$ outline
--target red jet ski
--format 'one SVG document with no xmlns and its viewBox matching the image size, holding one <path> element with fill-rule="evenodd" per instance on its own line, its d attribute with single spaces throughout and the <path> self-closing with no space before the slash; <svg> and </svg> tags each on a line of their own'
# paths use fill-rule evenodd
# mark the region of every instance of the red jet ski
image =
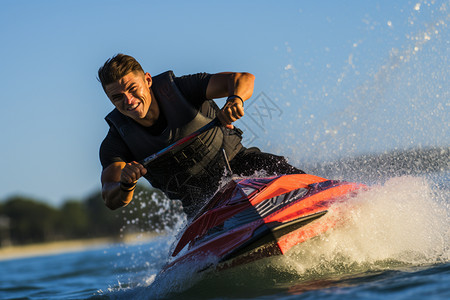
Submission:
<svg viewBox="0 0 450 300">
<path fill-rule="evenodd" d="M 183 232 L 172 254 L 173 259 L 163 270 L 182 263 L 192 262 L 196 264 L 207 257 L 215 259 L 215 269 L 223 269 L 243 264 L 266 257 L 284 254 L 293 247 L 322 233 L 336 226 L 338 220 L 331 218 L 324 218 L 331 206 L 335 203 L 356 195 L 358 190 L 365 189 L 365 185 L 361 184 L 331 180 L 307 174 L 296 174 L 262 178 L 256 178 L 234 179 L 218 191 L 193 219 Z M 188 136 L 144 159 L 141 163 L 145 166 L 154 160 L 182 144 L 189 141 L 214 126 L 219 125 L 216 119 Z M 208 269 L 211 265 L 201 267 L 199 271 Z"/>
<path fill-rule="evenodd" d="M 331 180 L 307 174 L 296 174 L 277 176 L 268 178 L 234 179 L 216 193 L 185 229 L 172 254 L 174 259 L 166 268 L 185 262 L 201 259 L 203 257 L 213 257 L 217 259 L 216 269 L 223 269 L 243 264 L 266 257 L 284 254 L 293 247 L 322 233 L 336 226 L 337 220 L 322 218 L 334 203 L 355 195 L 365 185 L 340 181 Z"/>
</svg>

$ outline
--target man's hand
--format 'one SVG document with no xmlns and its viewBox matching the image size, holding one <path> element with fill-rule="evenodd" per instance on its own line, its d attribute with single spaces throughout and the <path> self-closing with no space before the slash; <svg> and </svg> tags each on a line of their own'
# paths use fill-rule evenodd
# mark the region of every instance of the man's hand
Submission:
<svg viewBox="0 0 450 300">
<path fill-rule="evenodd" d="M 223 125 L 229 128 L 234 128 L 231 123 L 241 118 L 244 114 L 243 102 L 250 98 L 253 92 L 255 76 L 246 72 L 223 72 L 212 75 L 208 84 L 206 94 L 206 99 L 212 99 L 228 97 L 228 100 L 217 116 Z"/>
<path fill-rule="evenodd" d="M 120 182 L 127 184 L 133 184 L 137 182 L 140 177 L 144 176 L 147 172 L 146 168 L 142 165 L 137 162 L 134 161 L 130 163 L 127 163 L 123 169 L 122 169 L 120 177 Z"/>
<path fill-rule="evenodd" d="M 217 116 L 223 125 L 231 129 L 233 128 L 233 127 L 232 123 L 241 118 L 244 114 L 243 102 L 238 98 L 233 98 L 226 102 L 225 106 L 220 111 Z"/>
<path fill-rule="evenodd" d="M 130 163 L 118 162 L 113 163 L 103 170 L 101 178 L 102 186 L 102 195 L 107 207 L 111 209 L 116 209 L 128 205 L 128 203 L 132 201 L 135 187 L 138 179 L 146 174 L 147 170 L 140 164 L 134 161 Z"/>
</svg>

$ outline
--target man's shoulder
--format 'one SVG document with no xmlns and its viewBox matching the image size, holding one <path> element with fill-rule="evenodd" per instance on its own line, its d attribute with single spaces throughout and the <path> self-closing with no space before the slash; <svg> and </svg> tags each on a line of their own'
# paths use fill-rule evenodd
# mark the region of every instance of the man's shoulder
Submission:
<svg viewBox="0 0 450 300">
<path fill-rule="evenodd" d="M 201 81 L 205 80 L 209 80 L 212 75 L 211 73 L 204 72 L 200 72 L 198 73 L 186 74 L 179 77 L 172 73 L 173 75 L 174 80 L 178 81 L 187 80 L 197 80 Z"/>
<path fill-rule="evenodd" d="M 172 70 L 168 70 L 166 71 L 158 74 L 154 76 L 153 75 L 153 79 L 157 81 L 166 79 L 167 80 L 171 81 L 175 81 L 175 83 L 185 81 L 193 81 L 195 80 L 200 81 L 209 80 L 212 75 L 211 73 L 204 72 L 192 73 L 179 76 L 175 75 L 174 71 Z"/>
<path fill-rule="evenodd" d="M 152 79 L 155 80 L 169 79 L 170 80 L 176 77 L 173 71 L 171 70 L 167 70 L 167 71 L 160 73 L 154 76 L 152 76 Z"/>
<path fill-rule="evenodd" d="M 100 145 L 100 149 L 99 154 L 101 163 L 104 169 L 109 165 L 114 162 L 125 161 L 132 161 L 133 157 L 131 152 L 123 140 L 115 127 L 111 126 L 107 134 Z"/>
<path fill-rule="evenodd" d="M 174 82 L 178 88 L 188 101 L 196 107 L 199 107 L 206 99 L 206 93 L 209 82 L 212 75 L 208 73 L 202 72 L 204 73 L 198 73 L 185 75 L 178 77 L 174 77 Z"/>
</svg>

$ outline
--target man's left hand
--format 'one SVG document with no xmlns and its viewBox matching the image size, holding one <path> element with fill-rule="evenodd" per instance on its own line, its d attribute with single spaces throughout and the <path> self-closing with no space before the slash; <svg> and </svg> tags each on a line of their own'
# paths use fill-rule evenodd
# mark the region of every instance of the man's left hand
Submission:
<svg viewBox="0 0 450 300">
<path fill-rule="evenodd" d="M 244 116 L 244 111 L 243 104 L 241 100 L 237 98 L 235 98 L 228 101 L 227 101 L 225 105 L 218 114 L 217 116 L 223 125 L 231 129 L 235 127 L 231 124 L 243 116 Z"/>
</svg>

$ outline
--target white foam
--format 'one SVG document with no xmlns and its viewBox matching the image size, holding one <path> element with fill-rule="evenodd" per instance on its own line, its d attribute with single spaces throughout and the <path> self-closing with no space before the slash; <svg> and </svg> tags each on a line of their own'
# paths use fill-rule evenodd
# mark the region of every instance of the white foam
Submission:
<svg viewBox="0 0 450 300">
<path fill-rule="evenodd" d="M 339 204 L 339 210 L 344 209 L 344 225 L 331 231 L 327 234 L 298 246 L 288 257 L 288 265 L 300 274 L 307 272 L 317 272 L 326 273 L 339 271 L 343 267 L 347 273 L 350 268 L 388 268 L 394 265 L 414 265 L 429 264 L 449 261 L 450 256 L 449 247 L 450 228 L 449 219 L 448 191 L 436 191 L 432 189 L 432 185 L 422 178 L 414 177 L 399 177 L 388 180 L 385 184 L 374 187 L 348 202 Z"/>
</svg>

